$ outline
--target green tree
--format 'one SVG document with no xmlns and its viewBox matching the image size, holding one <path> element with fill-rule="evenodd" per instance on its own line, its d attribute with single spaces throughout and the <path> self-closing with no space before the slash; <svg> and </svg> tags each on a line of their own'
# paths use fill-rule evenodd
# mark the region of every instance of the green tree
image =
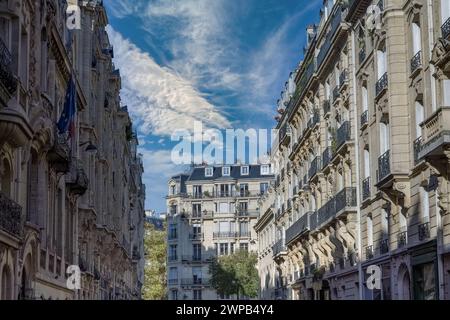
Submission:
<svg viewBox="0 0 450 320">
<path fill-rule="evenodd" d="M 154 225 L 146 222 L 145 227 L 144 244 L 146 261 L 145 262 L 145 277 L 142 294 L 144 300 L 161 300 L 166 299 L 166 233 L 165 228 L 161 230 L 156 229 Z"/>
<path fill-rule="evenodd" d="M 254 298 L 258 296 L 259 282 L 258 272 L 256 268 L 257 260 L 257 255 L 254 253 L 250 253 L 242 250 L 230 255 L 222 256 L 213 260 L 210 266 L 211 281 L 211 285 L 219 294 L 230 295 L 245 296 L 250 298 Z"/>
</svg>

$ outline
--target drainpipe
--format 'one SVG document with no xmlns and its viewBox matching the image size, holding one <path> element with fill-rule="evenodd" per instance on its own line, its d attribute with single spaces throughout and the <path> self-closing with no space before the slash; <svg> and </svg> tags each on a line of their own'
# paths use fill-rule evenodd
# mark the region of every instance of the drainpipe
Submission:
<svg viewBox="0 0 450 320">
<path fill-rule="evenodd" d="M 435 198 L 436 214 L 437 233 L 436 237 L 437 243 L 437 256 L 438 278 L 438 296 L 439 300 L 444 300 L 445 295 L 444 290 L 445 286 L 444 281 L 443 258 L 442 253 L 443 243 L 442 224 L 442 220 L 440 214 L 439 205 L 438 207 L 439 202 L 437 198 L 438 195 L 436 190 Z M 428 24 L 428 42 L 429 52 L 430 58 L 431 56 L 435 41 L 434 32 L 434 21 L 432 0 L 427 0 Z M 429 64 L 430 70 L 430 77 L 432 105 L 432 112 L 436 112 L 437 108 L 436 85 L 436 80 L 434 76 L 435 71 L 435 67 L 433 64 Z"/>
<path fill-rule="evenodd" d="M 356 86 L 357 85 L 356 78 L 356 60 L 355 33 L 353 27 L 351 30 L 352 52 L 352 63 L 353 69 L 352 76 L 352 80 L 354 95 L 353 94 L 354 118 L 354 126 L 355 152 L 356 174 L 356 192 L 357 214 L 357 248 L 359 253 L 358 266 L 359 299 L 362 300 L 363 298 L 363 286 L 362 257 L 362 252 L 361 239 L 362 235 L 361 230 L 361 212 L 360 207 L 361 203 L 360 196 L 360 170 L 359 147 L 358 121 L 356 103 L 357 105 L 356 96 L 357 89 Z"/>
</svg>

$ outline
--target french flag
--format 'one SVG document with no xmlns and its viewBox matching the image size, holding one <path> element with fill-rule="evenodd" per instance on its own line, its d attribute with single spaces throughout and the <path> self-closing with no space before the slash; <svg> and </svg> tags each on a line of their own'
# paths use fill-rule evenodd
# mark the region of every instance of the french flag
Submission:
<svg viewBox="0 0 450 320">
<path fill-rule="evenodd" d="M 59 120 L 57 124 L 57 129 L 58 127 L 59 134 L 65 134 L 68 130 L 69 138 L 74 136 L 75 129 L 75 124 L 76 102 L 76 92 L 75 83 L 73 78 L 71 75 L 66 93 L 64 107 L 63 111 Z"/>
</svg>

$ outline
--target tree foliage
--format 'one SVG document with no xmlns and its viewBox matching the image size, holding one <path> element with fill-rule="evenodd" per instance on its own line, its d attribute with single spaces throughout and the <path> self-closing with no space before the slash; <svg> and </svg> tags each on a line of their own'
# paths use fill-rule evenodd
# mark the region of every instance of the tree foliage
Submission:
<svg viewBox="0 0 450 320">
<path fill-rule="evenodd" d="M 156 229 L 152 223 L 145 223 L 145 227 L 144 244 L 146 261 L 145 262 L 145 277 L 142 294 L 144 300 L 161 300 L 166 299 L 166 233 L 165 228 L 161 230 Z"/>
<path fill-rule="evenodd" d="M 230 295 L 238 294 L 240 296 L 245 296 L 250 298 L 254 298 L 258 296 L 259 280 L 258 272 L 256 268 L 257 260 L 257 255 L 254 253 L 249 253 L 246 251 L 238 251 L 233 254 L 219 257 L 213 260 L 210 266 L 211 281 L 211 285 L 219 294 Z"/>
</svg>

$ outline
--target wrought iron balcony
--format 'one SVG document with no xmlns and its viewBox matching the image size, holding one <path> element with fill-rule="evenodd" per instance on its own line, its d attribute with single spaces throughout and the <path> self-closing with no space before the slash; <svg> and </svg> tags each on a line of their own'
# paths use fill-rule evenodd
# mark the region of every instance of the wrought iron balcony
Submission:
<svg viewBox="0 0 450 320">
<path fill-rule="evenodd" d="M 272 247 L 272 253 L 274 257 L 280 255 L 286 254 L 287 252 L 287 250 L 285 244 L 283 244 L 283 242 L 280 238 Z"/>
<path fill-rule="evenodd" d="M 380 254 L 384 254 L 388 252 L 389 250 L 389 239 L 384 239 L 380 241 Z"/>
<path fill-rule="evenodd" d="M 377 81 L 376 86 L 376 97 L 379 97 L 388 87 L 388 76 L 387 72 Z"/>
<path fill-rule="evenodd" d="M 364 111 L 361 115 L 360 120 L 361 129 L 362 128 L 366 125 L 368 124 L 368 110 Z"/>
<path fill-rule="evenodd" d="M 398 247 L 400 248 L 406 246 L 407 242 L 407 231 L 403 231 L 403 232 L 398 233 Z"/>
<path fill-rule="evenodd" d="M 417 164 L 420 160 L 420 159 L 419 155 L 422 147 L 422 144 L 423 140 L 421 136 L 414 141 L 414 163 Z"/>
<path fill-rule="evenodd" d="M 411 73 L 413 73 L 421 67 L 422 65 L 421 51 L 418 51 L 411 60 L 410 64 L 411 68 Z"/>
<path fill-rule="evenodd" d="M 378 182 L 382 181 L 385 178 L 391 174 L 390 161 L 390 150 L 389 150 L 379 157 L 378 162 Z"/>
<path fill-rule="evenodd" d="M 317 156 L 311 163 L 308 173 L 309 173 L 309 177 L 310 179 L 314 177 L 321 168 L 321 157 L 319 156 Z"/>
<path fill-rule="evenodd" d="M 288 145 L 290 141 L 291 134 L 291 130 L 288 124 L 284 124 L 279 130 L 279 143 L 282 145 Z"/>
<path fill-rule="evenodd" d="M 16 92 L 17 88 L 17 82 L 13 74 L 12 69 L 12 56 L 9 50 L 6 45 L 0 37 L 0 82 L 5 88 L 10 95 L 12 95 Z"/>
<path fill-rule="evenodd" d="M 18 238 L 22 238 L 23 230 L 24 220 L 22 216 L 22 207 L 18 204 L 5 195 L 4 193 L 0 192 L 0 229 Z"/>
<path fill-rule="evenodd" d="M 306 213 L 295 222 L 286 231 L 286 243 L 288 244 L 309 230 L 310 226 L 310 221 L 309 219 L 312 212 L 307 212 L 309 213 Z"/>
<path fill-rule="evenodd" d="M 444 152 L 445 147 L 450 144 L 450 107 L 441 107 L 426 120 L 421 124 L 423 141 L 419 153 L 419 159 L 426 158 L 429 160 L 437 159 L 435 160 L 439 162 Z"/>
<path fill-rule="evenodd" d="M 366 259 L 372 259 L 374 255 L 373 248 L 373 246 L 371 245 L 369 246 L 367 246 L 366 249 Z"/>
<path fill-rule="evenodd" d="M 341 73 L 339 77 L 339 84 L 341 90 L 346 84 L 348 80 L 348 70 L 346 69 L 344 69 Z"/>
<path fill-rule="evenodd" d="M 336 142 L 336 150 L 340 148 L 343 144 L 351 140 L 351 129 L 350 123 L 349 121 L 345 121 L 340 127 L 337 131 Z"/>
<path fill-rule="evenodd" d="M 181 285 L 186 286 L 206 285 L 208 284 L 208 282 L 207 280 L 200 278 L 195 277 L 191 278 L 185 278 L 181 279 Z"/>
<path fill-rule="evenodd" d="M 450 18 L 445 21 L 445 23 L 441 26 L 442 38 L 445 39 L 449 39 L 450 35 Z"/>
<path fill-rule="evenodd" d="M 329 146 L 331 147 L 327 147 L 322 154 L 322 168 L 325 168 L 330 163 L 332 158 L 333 158 L 333 147 Z"/>
<path fill-rule="evenodd" d="M 235 238 L 237 237 L 237 233 L 235 232 L 230 231 L 226 232 L 215 232 L 213 233 L 213 237 L 214 239 L 223 238 Z"/>
<path fill-rule="evenodd" d="M 317 216 L 317 221 L 318 227 L 321 227 L 327 223 L 331 220 L 337 217 L 337 215 L 342 213 L 345 208 L 356 207 L 356 188 L 345 188 L 339 192 L 335 197 L 331 199 L 317 211 L 318 215 Z"/>
<path fill-rule="evenodd" d="M 331 110 L 331 105 L 329 100 L 328 99 L 324 101 L 323 104 L 323 109 L 324 115 L 328 114 Z"/>
<path fill-rule="evenodd" d="M 365 48 L 361 48 L 359 52 L 359 64 L 361 64 L 365 61 L 366 57 L 366 52 Z"/>
<path fill-rule="evenodd" d="M 85 172 L 82 161 L 76 158 L 72 158 L 70 166 L 70 173 L 67 178 L 66 182 L 70 190 L 74 194 L 78 195 L 82 195 L 88 190 L 89 180 L 87 175 Z"/>
<path fill-rule="evenodd" d="M 370 198 L 371 194 L 371 181 L 370 177 L 368 177 L 362 181 L 362 200 L 364 201 Z"/>
<path fill-rule="evenodd" d="M 317 64 L 319 68 L 325 60 L 332 46 L 333 39 L 340 28 L 343 21 L 342 12 L 342 6 L 340 6 L 334 11 L 334 15 L 331 18 L 331 23 L 330 21 L 329 29 L 324 42 L 320 49 L 320 51 L 317 57 Z"/>
<path fill-rule="evenodd" d="M 336 102 L 340 97 L 339 86 L 336 86 L 333 90 L 332 97 L 333 95 L 333 102 Z"/>
<path fill-rule="evenodd" d="M 336 203 L 335 207 L 336 213 L 337 214 L 342 210 L 349 207 L 355 207 L 356 205 L 356 188 L 352 187 L 348 188 L 345 188 L 338 193 L 335 198 Z"/>
<path fill-rule="evenodd" d="M 422 241 L 429 238 L 430 236 L 430 227 L 429 222 L 428 222 L 418 225 L 418 233 L 419 241 Z"/>
<path fill-rule="evenodd" d="M 307 125 L 308 129 L 312 129 L 314 126 L 320 122 L 320 114 L 318 110 L 314 110 L 313 113 L 309 119 Z"/>
</svg>

